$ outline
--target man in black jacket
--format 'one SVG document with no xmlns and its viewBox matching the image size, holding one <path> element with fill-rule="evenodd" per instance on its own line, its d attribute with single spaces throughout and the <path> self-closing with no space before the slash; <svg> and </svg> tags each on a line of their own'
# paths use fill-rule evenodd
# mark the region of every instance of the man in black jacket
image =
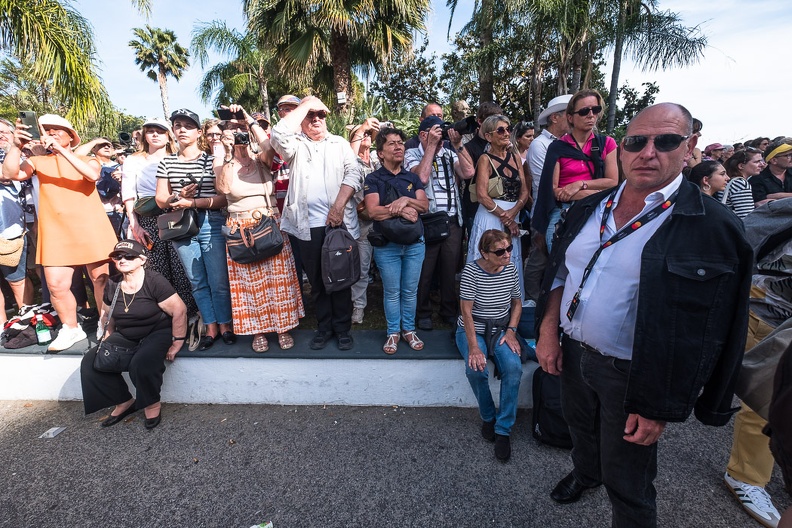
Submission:
<svg viewBox="0 0 792 528">
<path fill-rule="evenodd" d="M 656 494 L 653 482 L 656 475 L 657 442 L 668 421 L 684 421 L 694 409 L 698 419 L 709 425 L 725 425 L 733 412 L 731 402 L 745 342 L 752 255 L 739 219 L 682 178 L 680 171 L 696 144 L 690 112 L 678 104 L 664 103 L 644 109 L 631 122 L 622 143 L 621 162 L 627 179 L 621 186 L 580 200 L 568 212 L 554 244 L 537 311 L 538 331 L 537 357 L 544 371 L 561 375 L 563 409 L 573 439 L 573 470 L 552 490 L 551 497 L 562 504 L 576 501 L 585 489 L 605 484 L 613 507 L 614 527 L 656 527 Z"/>
</svg>

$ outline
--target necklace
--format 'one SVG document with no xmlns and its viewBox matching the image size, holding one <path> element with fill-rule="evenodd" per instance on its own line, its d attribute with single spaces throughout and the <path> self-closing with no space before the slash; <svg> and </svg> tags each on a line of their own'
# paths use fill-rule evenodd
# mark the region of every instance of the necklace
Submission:
<svg viewBox="0 0 792 528">
<path fill-rule="evenodd" d="M 127 303 L 125 295 L 125 291 L 124 293 L 122 289 L 122 293 L 123 301 L 125 306 L 124 311 L 126 314 L 129 310 L 129 308 L 134 301 L 136 295 L 136 291 L 132 296 L 132 299 Z"/>
</svg>

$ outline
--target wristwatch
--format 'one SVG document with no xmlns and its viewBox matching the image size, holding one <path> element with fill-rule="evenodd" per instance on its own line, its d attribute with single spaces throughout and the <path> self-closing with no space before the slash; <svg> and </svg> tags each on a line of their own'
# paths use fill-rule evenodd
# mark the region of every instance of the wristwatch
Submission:
<svg viewBox="0 0 792 528">
<path fill-rule="evenodd" d="M 516 335 L 517 331 L 517 327 L 509 326 L 508 328 L 507 326 L 507 330 L 512 330 Z"/>
<path fill-rule="evenodd" d="M 584 181 L 582 184 L 582 186 L 581 190 L 587 190 L 588 187 L 587 182 Z"/>
<path fill-rule="evenodd" d="M 182 337 L 180 337 L 172 336 L 172 342 L 174 342 L 180 340 L 186 340 L 186 336 Z"/>
</svg>

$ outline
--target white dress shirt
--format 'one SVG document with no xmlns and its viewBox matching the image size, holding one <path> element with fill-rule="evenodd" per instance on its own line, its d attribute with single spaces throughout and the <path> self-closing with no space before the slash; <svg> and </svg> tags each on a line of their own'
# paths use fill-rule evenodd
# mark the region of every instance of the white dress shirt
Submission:
<svg viewBox="0 0 792 528">
<path fill-rule="evenodd" d="M 608 240 L 617 232 L 613 214 L 609 215 L 601 240 L 599 232 L 607 200 L 602 200 L 568 248 L 565 257 L 565 263 L 559 268 L 553 287 L 564 286 L 560 314 L 561 326 L 565 334 L 596 349 L 605 355 L 623 359 L 631 359 L 637 313 L 642 251 L 646 243 L 669 217 L 673 209 L 673 205 L 636 231 L 603 250 L 595 264 L 581 292 L 579 305 L 571 322 L 567 316 L 567 312 L 578 289 L 585 269 L 591 258 L 603 242 Z M 644 209 L 623 226 L 628 227 L 633 221 L 670 197 L 680 186 L 683 178 L 681 174 L 665 187 L 646 196 Z M 623 183 L 616 194 L 612 211 L 616 209 L 624 187 Z"/>
<path fill-rule="evenodd" d="M 530 168 L 532 183 L 532 196 L 536 199 L 539 184 L 547 151 L 551 143 L 557 138 L 545 129 L 531 142 L 526 157 Z"/>
</svg>

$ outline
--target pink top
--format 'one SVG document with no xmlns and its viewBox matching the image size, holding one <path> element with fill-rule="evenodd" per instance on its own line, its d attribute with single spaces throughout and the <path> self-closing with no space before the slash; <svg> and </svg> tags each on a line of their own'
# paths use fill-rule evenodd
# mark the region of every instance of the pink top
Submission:
<svg viewBox="0 0 792 528">
<path fill-rule="evenodd" d="M 591 180 L 594 169 L 594 163 L 585 161 L 567 158 L 559 158 L 558 162 L 560 166 L 558 188 L 561 188 L 573 182 L 583 180 Z M 608 136 L 605 143 L 605 154 L 604 158 L 617 147 L 615 140 Z M 583 147 L 583 153 L 590 156 L 593 142 L 595 138 L 593 132 Z M 570 134 L 565 134 L 560 140 L 566 142 L 576 148 L 577 148 L 575 141 Z"/>
</svg>

